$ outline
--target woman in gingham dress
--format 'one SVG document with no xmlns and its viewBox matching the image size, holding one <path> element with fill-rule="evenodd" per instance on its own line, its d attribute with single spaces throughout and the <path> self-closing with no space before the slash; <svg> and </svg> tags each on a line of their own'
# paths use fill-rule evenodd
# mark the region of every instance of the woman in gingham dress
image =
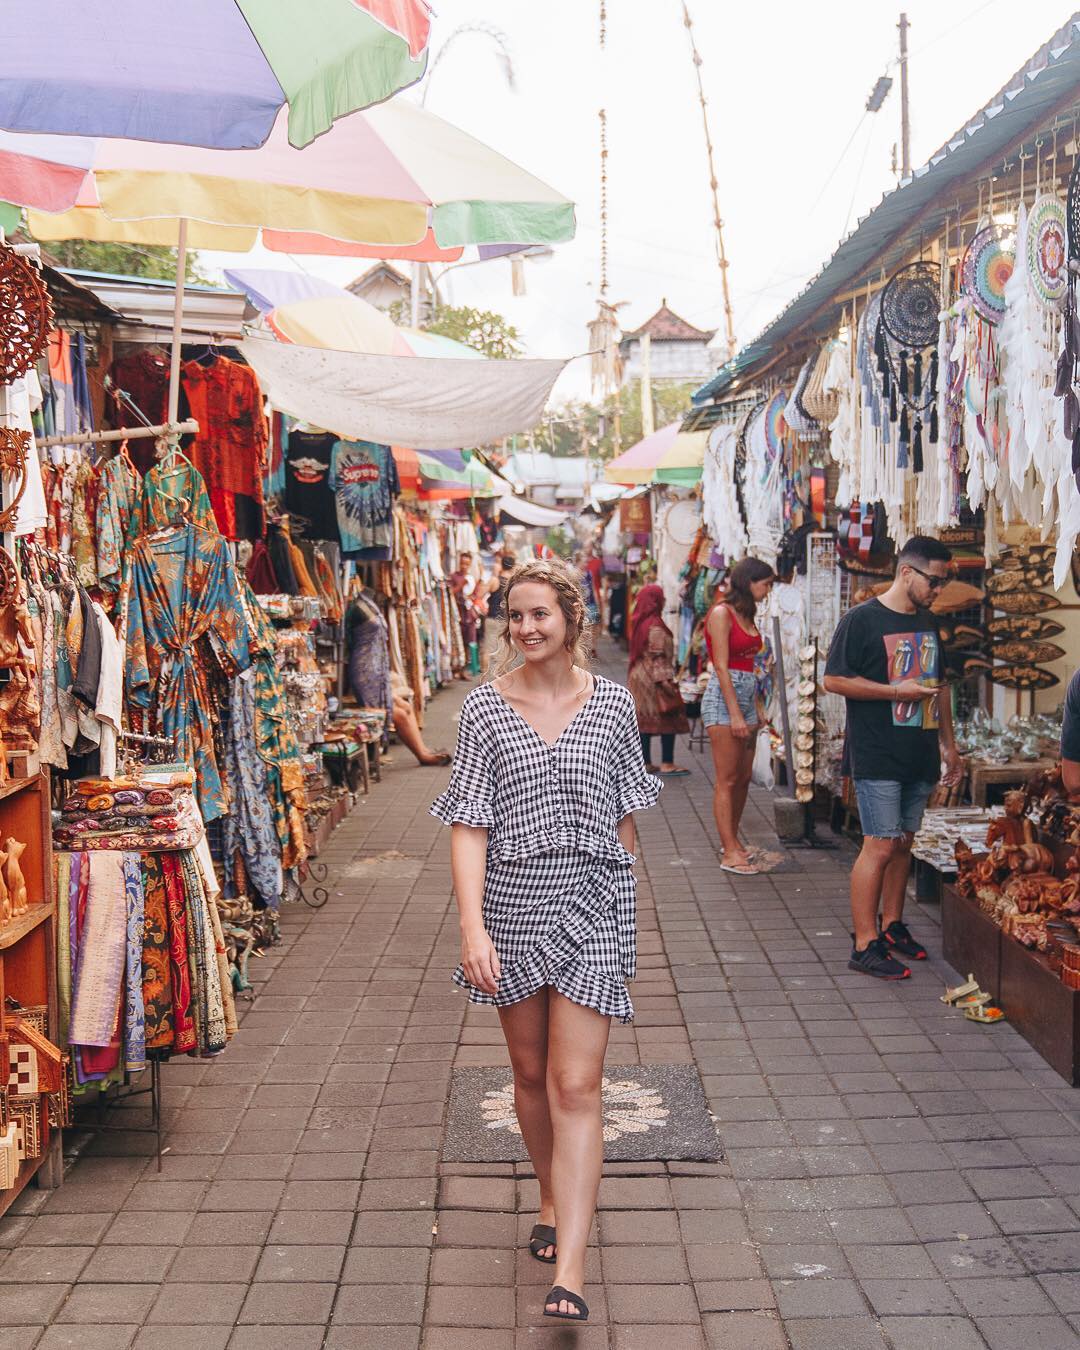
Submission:
<svg viewBox="0 0 1080 1350">
<path fill-rule="evenodd" d="M 546 1315 L 584 1321 L 589 1312 L 582 1296 L 586 1244 L 595 1208 L 602 1163 L 601 1079 L 611 1017 L 628 1023 L 634 1014 L 625 982 L 635 974 L 634 811 L 654 806 L 661 784 L 645 771 L 632 697 L 626 688 L 587 672 L 584 603 L 579 583 L 566 565 L 532 560 L 514 569 L 506 585 L 506 667 L 516 654 L 522 661 L 501 678 L 472 690 L 461 710 L 458 745 L 449 789 L 433 804 L 432 813 L 452 827 L 451 862 L 462 932 L 462 962 L 452 977 L 477 1002 L 497 1007 L 513 1065 L 516 1113 L 540 1186 L 541 1214 L 529 1240 L 532 1255 L 557 1267 L 544 1310 Z"/>
</svg>

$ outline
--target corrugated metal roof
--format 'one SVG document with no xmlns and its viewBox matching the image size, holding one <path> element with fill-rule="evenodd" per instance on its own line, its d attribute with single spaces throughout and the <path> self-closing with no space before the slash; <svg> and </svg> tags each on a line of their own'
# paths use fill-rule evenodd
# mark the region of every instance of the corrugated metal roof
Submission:
<svg viewBox="0 0 1080 1350">
<path fill-rule="evenodd" d="M 971 181 L 1073 99 L 1080 98 L 1080 15 L 1078 11 L 1016 74 L 998 94 L 907 179 L 892 189 L 840 244 L 825 266 L 775 320 L 692 396 L 696 404 L 721 396 L 741 375 L 755 368 L 794 334 L 805 327 L 807 337 L 830 330 L 836 320 L 831 298 L 850 290 L 861 281 L 870 265 L 892 272 L 918 244 L 914 226 L 928 239 L 939 235 L 956 200 L 949 189 Z"/>
<path fill-rule="evenodd" d="M 172 281 L 63 269 L 66 275 L 93 292 L 102 301 L 130 322 L 118 325 L 114 335 L 119 341 L 159 342 L 171 333 L 175 288 Z M 247 301 L 244 293 L 188 283 L 184 289 L 182 340 L 187 343 L 206 342 L 210 337 L 231 342 L 243 338 L 243 317 Z"/>
</svg>

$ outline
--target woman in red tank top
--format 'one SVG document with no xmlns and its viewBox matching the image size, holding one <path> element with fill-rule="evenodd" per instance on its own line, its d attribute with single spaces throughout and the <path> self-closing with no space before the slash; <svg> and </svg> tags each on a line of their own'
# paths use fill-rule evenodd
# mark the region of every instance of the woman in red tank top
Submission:
<svg viewBox="0 0 1080 1350">
<path fill-rule="evenodd" d="M 737 563 L 729 575 L 729 593 L 712 608 L 706 619 L 706 646 L 714 670 L 702 699 L 702 719 L 708 731 L 715 768 L 714 813 L 724 852 L 723 869 L 744 876 L 758 872 L 738 834 L 750 782 L 759 721 L 753 660 L 764 644 L 756 625 L 756 606 L 766 598 L 776 577 L 771 566 L 754 557 Z"/>
</svg>

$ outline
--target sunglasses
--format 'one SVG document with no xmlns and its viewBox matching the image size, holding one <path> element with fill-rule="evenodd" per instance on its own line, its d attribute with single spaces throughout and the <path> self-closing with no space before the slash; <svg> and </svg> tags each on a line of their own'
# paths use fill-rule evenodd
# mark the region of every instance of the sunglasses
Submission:
<svg viewBox="0 0 1080 1350">
<path fill-rule="evenodd" d="M 922 569 L 909 563 L 905 565 L 925 579 L 931 589 L 936 590 L 943 588 L 948 582 L 949 577 L 940 577 L 929 574 Z"/>
</svg>

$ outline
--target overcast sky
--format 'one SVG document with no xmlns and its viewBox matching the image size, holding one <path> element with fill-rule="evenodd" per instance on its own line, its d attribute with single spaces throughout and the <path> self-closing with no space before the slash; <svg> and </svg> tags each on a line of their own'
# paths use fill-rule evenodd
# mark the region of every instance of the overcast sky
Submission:
<svg viewBox="0 0 1080 1350">
<path fill-rule="evenodd" d="M 512 297 L 508 262 L 495 261 L 449 274 L 451 300 L 499 310 L 523 331 L 530 355 L 571 356 L 587 349 L 585 325 L 595 312 L 599 273 L 599 107 L 607 108 L 609 152 L 609 293 L 628 329 L 647 319 L 663 299 L 699 328 L 723 328 L 722 294 L 714 250 L 704 137 L 680 0 L 608 0 L 608 46 L 602 55 L 598 41 L 598 0 L 436 0 L 433 53 L 463 24 L 486 24 L 504 35 L 516 76 L 511 90 L 491 39 L 470 32 L 457 37 L 431 78 L 426 107 L 476 135 L 556 187 L 577 203 L 578 235 L 548 262 L 526 263 L 528 295 Z M 738 342 L 748 342 L 818 270 L 842 236 L 892 186 L 891 147 L 899 138 L 899 78 L 880 114 L 864 116 L 864 103 L 877 77 L 896 59 L 898 6 L 875 0 L 688 0 L 700 49 L 715 150 Z M 1071 7 L 1048 0 L 909 0 L 913 163 L 922 164 L 1070 17 Z M 295 264 L 344 284 L 370 263 L 297 257 Z M 587 361 L 573 362 L 556 392 L 575 397 L 587 391 Z M 290 266 L 288 258 L 259 251 L 244 260 L 250 265 Z M 237 261 L 237 255 L 203 254 L 209 268 Z"/>
</svg>

